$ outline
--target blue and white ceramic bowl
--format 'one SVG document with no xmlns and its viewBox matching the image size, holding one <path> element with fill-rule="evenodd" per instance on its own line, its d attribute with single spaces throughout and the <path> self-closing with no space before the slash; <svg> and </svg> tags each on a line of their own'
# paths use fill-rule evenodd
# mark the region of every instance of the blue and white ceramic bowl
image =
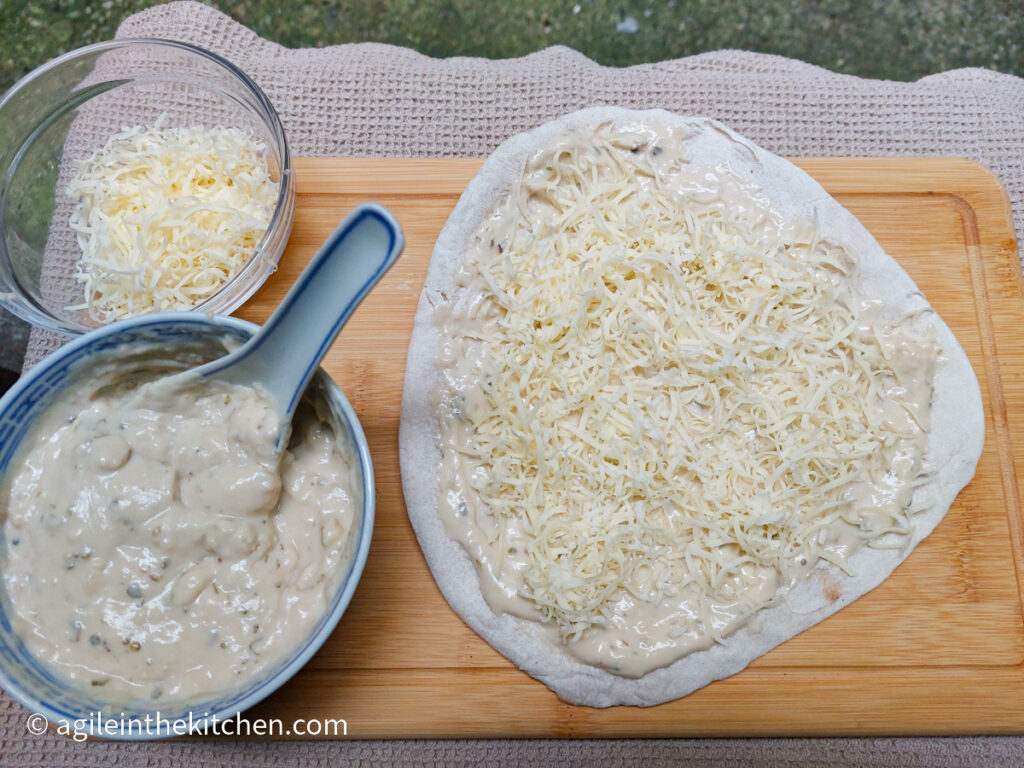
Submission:
<svg viewBox="0 0 1024 768">
<path fill-rule="evenodd" d="M 7 601 L 0 583 L 0 685 L 25 707 L 46 717 L 52 727 L 72 723 L 78 732 L 100 737 L 138 740 L 182 735 L 180 721 L 200 733 L 215 720 L 224 721 L 256 704 L 286 682 L 313 656 L 333 630 L 351 600 L 366 561 L 372 533 L 375 504 L 373 470 L 365 436 L 354 411 L 342 392 L 321 368 L 309 384 L 316 391 L 339 439 L 350 441 L 351 454 L 356 457 L 363 499 L 361 519 L 352 534 L 352 554 L 327 610 L 302 643 L 276 665 L 265 670 L 236 689 L 192 705 L 150 710 L 115 707 L 81 690 L 72 689 L 29 654 L 11 626 Z M 89 363 L 105 355 L 127 352 L 132 346 L 157 342 L 166 352 L 198 340 L 217 341 L 229 336 L 244 342 L 258 326 L 234 318 L 179 312 L 150 315 L 118 322 L 83 335 L 41 361 L 0 399 L 0 478 L 7 472 L 34 420 Z M 0 525 L 0 565 L 8 548 Z M 143 724 L 148 714 L 151 722 L 147 729 Z M 112 727 L 107 718 L 121 724 Z M 156 727 L 158 711 L 161 727 Z"/>
</svg>

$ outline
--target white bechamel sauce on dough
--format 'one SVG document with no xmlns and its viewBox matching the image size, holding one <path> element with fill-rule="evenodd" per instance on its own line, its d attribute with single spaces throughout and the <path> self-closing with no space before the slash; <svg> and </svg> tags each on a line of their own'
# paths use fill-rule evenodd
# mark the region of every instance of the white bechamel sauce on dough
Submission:
<svg viewBox="0 0 1024 768">
<path fill-rule="evenodd" d="M 661 583 L 658 600 L 647 600 L 634 589 L 617 588 L 602 619 L 568 636 L 530 597 L 524 577 L 532 565 L 527 550 L 537 542 L 522 516 L 499 514 L 488 508 L 477 491 L 488 483 L 489 467 L 467 459 L 466 448 L 474 443 L 477 426 L 493 415 L 487 382 L 498 373 L 486 350 L 503 310 L 489 297 L 493 282 L 470 265 L 499 265 L 519 238 L 530 236 L 521 223 L 524 215 L 534 221 L 557 220 L 559 213 L 542 194 L 520 193 L 532 177 L 543 178 L 559 155 L 606 152 L 614 165 L 612 146 L 642 157 L 690 205 L 725 208 L 763 241 L 818 242 L 813 222 L 783 222 L 763 196 L 726 167 L 689 168 L 685 152 L 686 132 L 678 127 L 640 124 L 619 128 L 600 126 L 595 133 L 569 132 L 530 159 L 523 180 L 483 225 L 459 274 L 460 302 L 437 302 L 433 319 L 443 343 L 436 361 L 445 382 L 432 398 L 439 420 L 442 461 L 439 512 L 448 534 L 462 545 L 477 567 L 483 596 L 495 614 L 507 613 L 536 623 L 537 630 L 577 659 L 626 677 L 639 677 L 692 652 L 710 647 L 744 625 L 756 630 L 756 612 L 782 599 L 795 580 L 816 578 L 823 567 L 847 567 L 848 558 L 863 545 L 901 547 L 909 530 L 913 490 L 924 473 L 923 458 L 937 348 L 930 335 L 910 334 L 877 322 L 871 301 L 859 298 L 856 339 L 876 342 L 889 368 L 878 373 L 878 398 L 874 406 L 879 427 L 891 433 L 882 449 L 883 459 L 843 486 L 840 507 L 843 513 L 816 531 L 811 541 L 784 564 L 744 563 L 729 572 L 714 600 L 702 594 L 696 582 L 664 588 L 669 571 L 656 561 L 645 563 L 646 574 L 635 575 L 631 585 Z M 691 535 L 681 520 L 687 510 L 647 508 L 646 519 L 684 549 Z M 732 430 L 718 438 L 756 451 L 757 436 Z M 621 208 L 629 214 L 643 197 L 634 193 L 621 199 Z M 743 549 L 735 542 L 721 545 L 725 556 L 741 557 Z M 541 446 L 547 461 L 558 460 L 559 445 Z M 642 191 L 651 181 L 642 175 L 635 181 Z M 531 351 L 521 350 L 524 368 Z M 821 273 L 821 280 L 836 279 L 834 274 Z"/>
<path fill-rule="evenodd" d="M 146 701 L 160 705 L 192 701 L 232 688 L 292 651 L 322 617 L 352 554 L 352 537 L 361 504 L 353 457 L 306 402 L 294 421 L 289 448 L 278 456 L 274 449 L 279 423 L 276 404 L 258 388 L 206 383 L 171 390 L 158 380 L 138 386 L 115 364 L 104 375 L 74 385 L 40 417 L 4 481 L 0 503 L 6 544 L 2 572 L 15 629 L 33 654 L 70 683 L 110 702 Z"/>
</svg>

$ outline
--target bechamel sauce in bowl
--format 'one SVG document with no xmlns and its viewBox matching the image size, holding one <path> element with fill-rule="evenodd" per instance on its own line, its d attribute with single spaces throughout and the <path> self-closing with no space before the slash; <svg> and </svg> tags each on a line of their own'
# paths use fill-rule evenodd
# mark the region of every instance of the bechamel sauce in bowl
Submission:
<svg viewBox="0 0 1024 768">
<path fill-rule="evenodd" d="M 89 357 L 86 375 L 78 375 L 35 419 L 0 480 L 0 519 L 3 525 L 0 565 L 5 613 L 27 652 L 58 681 L 114 708 L 175 710 L 210 701 L 266 677 L 296 654 L 309 656 L 308 643 L 337 605 L 338 588 L 352 579 L 353 563 L 368 547 L 363 456 L 345 431 L 322 381 L 315 379 L 296 415 L 288 448 L 280 455 L 273 450 L 278 428 L 277 404 L 259 388 L 196 380 L 172 388 L 160 377 L 225 353 L 215 334 L 172 346 L 138 343 Z"/>
</svg>

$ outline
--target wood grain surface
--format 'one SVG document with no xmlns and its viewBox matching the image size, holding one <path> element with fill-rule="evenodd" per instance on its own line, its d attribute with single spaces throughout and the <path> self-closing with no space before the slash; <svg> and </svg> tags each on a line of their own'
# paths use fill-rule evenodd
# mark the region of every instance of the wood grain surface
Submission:
<svg viewBox="0 0 1024 768">
<path fill-rule="evenodd" d="M 249 714 L 283 719 L 330 717 L 346 719 L 349 737 L 565 737 L 1024 733 L 1024 627 L 1020 576 L 1024 571 L 1021 490 L 1024 413 L 1024 296 L 1008 201 L 996 177 L 978 165 L 959 159 L 800 159 L 796 161 L 857 216 L 915 280 L 964 346 L 981 384 L 986 416 L 986 443 L 977 473 L 933 534 L 876 590 L 752 663 L 746 670 L 679 700 L 650 708 L 616 707 L 602 710 L 568 705 L 494 651 L 451 612 L 432 579 L 407 518 L 401 490 L 397 439 L 406 353 L 416 305 L 435 238 L 480 160 L 297 159 L 298 197 L 295 227 L 279 270 L 238 314 L 259 323 L 272 311 L 316 249 L 348 211 L 361 201 L 374 200 L 390 208 L 406 231 L 405 253 L 355 314 L 323 362 L 350 399 L 369 438 L 377 482 L 377 519 L 367 567 L 350 608 L 322 649 L 293 680 Z"/>
</svg>

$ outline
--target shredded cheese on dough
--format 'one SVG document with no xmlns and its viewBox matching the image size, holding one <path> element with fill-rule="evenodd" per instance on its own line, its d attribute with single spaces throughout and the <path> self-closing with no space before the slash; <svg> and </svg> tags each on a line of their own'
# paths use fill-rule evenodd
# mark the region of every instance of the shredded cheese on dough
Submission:
<svg viewBox="0 0 1024 768">
<path fill-rule="evenodd" d="M 908 439 L 922 432 L 909 409 L 894 401 L 898 380 L 876 331 L 863 321 L 847 287 L 857 263 L 840 245 L 818 241 L 815 226 L 786 230 L 766 220 L 701 192 L 680 192 L 650 155 L 603 132 L 591 147 L 566 145 L 521 180 L 502 216 L 492 217 L 465 279 L 478 298 L 460 310 L 473 329 L 467 341 L 484 348 L 485 374 L 469 386 L 451 380 L 448 415 L 470 421 L 472 439 L 457 448 L 472 480 L 471 512 L 498 552 L 527 548 L 521 592 L 568 639 L 608 620 L 624 594 L 632 601 L 655 602 L 699 590 L 702 612 L 743 601 L 744 569 L 771 568 L 786 576 L 825 559 L 847 568 L 838 531 L 860 544 L 907 534 L 913 509 L 891 504 L 868 510 L 850 503 L 863 483 L 881 483 Z"/>
<path fill-rule="evenodd" d="M 115 135 L 82 164 L 66 191 L 75 205 L 70 223 L 82 252 L 75 276 L 84 285 L 84 302 L 68 309 L 87 310 L 91 318 L 102 323 L 155 311 L 186 310 L 213 295 L 250 260 L 272 217 L 280 185 L 270 178 L 265 145 L 235 128 L 194 126 L 162 129 L 159 120 L 154 128 L 130 127 Z"/>
</svg>

